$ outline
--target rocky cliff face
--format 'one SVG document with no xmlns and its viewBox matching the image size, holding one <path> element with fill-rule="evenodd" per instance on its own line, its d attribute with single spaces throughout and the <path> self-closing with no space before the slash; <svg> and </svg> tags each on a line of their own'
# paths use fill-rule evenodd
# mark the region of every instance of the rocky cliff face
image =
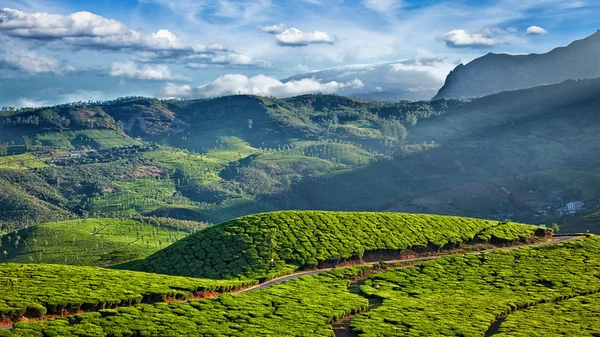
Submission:
<svg viewBox="0 0 600 337">
<path fill-rule="evenodd" d="M 517 55 L 497 54 L 489 54 L 474 60 L 466 65 L 459 65 L 449 74 L 444 85 L 433 99 L 469 98 L 488 95 L 508 90 L 515 90 L 562 82 L 569 79 L 600 78 L 600 30 L 585 39 L 575 41 L 566 47 L 561 47 L 544 54 Z"/>
</svg>

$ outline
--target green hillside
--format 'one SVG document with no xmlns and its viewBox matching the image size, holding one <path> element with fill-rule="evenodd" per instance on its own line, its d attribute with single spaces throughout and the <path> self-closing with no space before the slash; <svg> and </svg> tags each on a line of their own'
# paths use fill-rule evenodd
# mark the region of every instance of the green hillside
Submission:
<svg viewBox="0 0 600 337">
<path fill-rule="evenodd" d="M 599 328 L 594 315 L 600 310 L 596 295 L 600 289 L 600 259 L 600 237 L 593 236 L 582 240 L 537 248 L 525 248 L 478 255 L 471 254 L 450 256 L 404 268 L 384 271 L 371 267 L 341 268 L 320 274 L 298 278 L 262 290 L 222 296 L 212 299 L 141 305 L 73 316 L 37 323 L 17 323 L 13 332 L 0 332 L 0 336 L 130 336 L 202 336 L 207 335 L 230 336 L 337 336 L 332 326 L 342 318 L 350 322 L 351 333 L 360 336 L 494 336 L 498 333 L 503 336 L 595 336 Z"/>
<path fill-rule="evenodd" d="M 283 99 L 241 95 L 198 100 L 160 100 L 135 97 L 103 102 L 81 103 L 34 109 L 0 112 L 0 169 L 20 171 L 20 179 L 6 179 L 0 173 L 0 188 L 7 191 L 0 214 L 0 223 L 5 232 L 38 223 L 77 216 L 109 217 L 136 214 L 220 223 L 246 214 L 287 209 L 311 209 L 357 211 L 394 211 L 456 215 L 531 223 L 549 224 L 562 221 L 553 217 L 559 207 L 553 195 L 565 202 L 580 200 L 589 205 L 598 205 L 600 161 L 594 159 L 599 146 L 597 109 L 600 105 L 600 80 L 581 80 L 511 92 L 470 100 L 443 100 L 431 102 L 376 102 L 331 95 L 306 95 Z"/>
<path fill-rule="evenodd" d="M 303 211 L 283 211 L 246 216 L 216 225 L 194 234 L 142 260 L 133 261 L 115 267 L 172 275 L 215 278 L 246 277 L 260 279 L 288 273 L 298 269 L 315 267 L 326 262 L 337 263 L 352 259 L 368 258 L 373 254 L 395 253 L 399 257 L 401 252 L 409 250 L 425 251 L 456 247 L 463 243 L 477 240 L 482 242 L 503 243 L 527 240 L 535 234 L 539 227 L 466 218 L 392 213 L 358 213 Z"/>
<path fill-rule="evenodd" d="M 79 310 L 97 310 L 130 305 L 143 302 L 148 303 L 176 298 L 181 299 L 202 293 L 222 292 L 253 284 L 252 282 L 212 280 L 169 276 L 126 271 L 119 271 L 93 267 L 35 264 L 26 264 L 0 263 L 0 273 L 2 285 L 0 289 L 0 318 L 4 317 L 16 319 L 22 316 L 39 317 L 49 314 L 59 314 L 64 310 L 75 313 Z"/>
<path fill-rule="evenodd" d="M 171 227 L 159 227 L 142 221 L 127 219 L 81 219 L 46 223 L 31 227 L 0 237 L 0 249 L 2 262 L 29 263 L 52 263 L 89 266 L 108 265 L 145 257 L 161 249 L 186 236 L 189 229 L 182 226 L 181 230 Z"/>
<path fill-rule="evenodd" d="M 583 240 L 534 249 L 527 248 L 481 255 L 457 255 L 423 263 L 413 268 L 393 270 L 371 276 L 361 287 L 365 295 L 383 300 L 382 305 L 354 318 L 351 325 L 354 331 L 362 336 L 409 335 L 447 336 L 491 336 L 500 331 L 500 336 L 594 336 L 600 327 L 595 320 L 587 320 L 588 316 L 600 309 L 598 302 L 593 302 L 600 290 L 600 237 L 594 236 Z M 555 310 L 565 310 L 557 318 L 552 315 Z M 527 323 L 523 322 L 526 317 L 532 319 Z M 574 315 L 565 316 L 570 310 Z M 585 313 L 586 307 L 591 311 Z"/>
</svg>

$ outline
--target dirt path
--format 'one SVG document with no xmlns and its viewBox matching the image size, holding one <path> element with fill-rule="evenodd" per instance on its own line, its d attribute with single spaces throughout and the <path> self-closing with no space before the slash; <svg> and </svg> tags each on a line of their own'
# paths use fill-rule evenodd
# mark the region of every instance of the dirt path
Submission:
<svg viewBox="0 0 600 337">
<path fill-rule="evenodd" d="M 265 289 L 280 283 L 303 276 L 312 275 L 332 270 L 335 268 L 324 268 L 322 269 L 310 270 L 295 273 L 279 277 L 265 282 L 236 292 L 237 293 L 243 293 L 256 290 Z M 505 247 L 501 247 L 474 252 L 471 253 L 478 255 L 478 254 L 487 253 L 500 250 L 512 250 L 525 247 L 537 247 L 549 245 L 571 240 L 582 238 L 581 236 L 561 236 L 559 237 L 553 237 L 552 240 L 536 244 L 524 245 Z M 402 259 L 381 260 L 373 262 L 366 262 L 357 265 L 367 266 L 368 265 L 374 265 L 383 262 L 392 264 L 399 263 L 405 263 L 418 262 L 437 259 L 454 254 L 441 254 L 439 255 L 422 257 Z"/>
<path fill-rule="evenodd" d="M 298 272 L 272 279 L 263 283 L 240 290 L 231 292 L 229 294 L 244 293 L 269 288 L 274 285 L 282 283 L 289 280 L 304 276 L 313 275 L 332 270 L 335 268 L 323 268 Z M 468 253 L 477 255 L 484 253 L 488 253 L 500 250 L 512 250 L 527 247 L 539 247 L 582 238 L 584 236 L 561 236 L 557 237 L 553 237 L 553 239 L 545 242 L 535 244 L 501 247 Z M 445 256 L 454 255 L 450 253 L 431 256 L 418 257 L 414 258 L 398 259 L 381 260 L 373 262 L 364 262 L 360 264 L 354 264 L 364 266 L 373 265 L 384 262 L 391 264 L 407 264 L 438 259 Z M 13 330 L 13 325 L 0 326 L 0 330 Z M 454 253 L 458 255 L 462 253 Z M 337 268 L 343 268 L 342 266 Z"/>
</svg>

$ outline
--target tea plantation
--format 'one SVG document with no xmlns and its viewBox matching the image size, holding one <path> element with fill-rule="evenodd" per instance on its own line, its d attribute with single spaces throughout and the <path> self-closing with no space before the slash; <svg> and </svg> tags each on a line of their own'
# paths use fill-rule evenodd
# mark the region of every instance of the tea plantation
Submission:
<svg viewBox="0 0 600 337">
<path fill-rule="evenodd" d="M 312 268 L 324 263 L 335 264 L 352 258 L 357 259 L 381 253 L 400 257 L 400 252 L 411 250 L 432 251 L 453 247 L 469 242 L 509 243 L 515 241 L 526 241 L 537 233 L 543 236 L 545 232 L 540 227 L 467 218 L 418 214 L 303 211 L 284 211 L 252 215 L 232 220 L 195 233 L 144 259 L 115 266 L 120 269 L 128 269 L 173 275 L 215 278 L 247 277 L 257 279 L 264 279 L 290 273 L 297 269 Z"/>
<path fill-rule="evenodd" d="M 600 303 L 596 300 L 600 287 L 600 237 L 593 236 L 587 239 L 538 248 L 526 248 L 480 255 L 451 256 L 423 263 L 413 268 L 394 270 L 371 276 L 360 289 L 367 295 L 384 299 L 381 306 L 353 319 L 352 328 L 361 336 L 473 336 L 496 335 L 494 323 L 499 324 L 500 335 L 509 336 L 596 336 L 600 331 L 597 323 L 591 317 L 600 310 Z M 500 320 L 503 315 L 507 317 L 505 321 Z"/>
<path fill-rule="evenodd" d="M 366 309 L 368 305 L 367 299 L 347 291 L 350 279 L 369 269 L 369 267 L 354 267 L 292 280 L 265 290 L 233 295 L 221 295 L 218 299 L 192 300 L 185 302 L 157 303 L 153 305 L 140 305 L 84 314 L 38 323 L 16 323 L 14 332 L 0 332 L 0 336 L 179 336 L 291 336 L 334 336 L 330 324 L 341 317 Z"/>
<path fill-rule="evenodd" d="M 140 305 L 72 316 L 39 323 L 17 323 L 13 331 L 0 332 L 0 336 L 268 336 L 335 336 L 331 325 L 340 318 L 359 313 L 351 319 L 351 327 L 361 336 L 596 336 L 599 331 L 594 316 L 600 309 L 596 294 L 600 289 L 600 237 L 592 237 L 578 241 L 535 248 L 525 248 L 479 255 L 471 254 L 445 257 L 411 267 L 381 272 L 370 267 L 354 267 L 338 269 L 317 275 L 298 278 L 266 289 L 241 294 L 223 295 L 216 299 L 196 300 L 148 305 Z M 507 316 L 497 331 L 489 330 L 501 315 Z M 384 299 L 379 307 L 374 300 L 370 307 L 367 297 Z M 356 280 L 368 277 L 358 292 Z M 552 313 L 566 313 L 553 322 Z M 538 319 L 549 324 L 540 329 Z"/>
<path fill-rule="evenodd" d="M 493 336 L 497 337 L 518 336 L 551 336 L 555 335 L 572 336 L 588 336 L 593 337 L 597 336 L 600 331 L 600 304 L 600 294 L 596 293 L 591 295 L 577 297 L 554 303 L 544 303 L 527 310 L 518 311 L 510 315 L 502 322 L 498 333 Z"/>
<path fill-rule="evenodd" d="M 181 230 L 169 227 L 160 227 L 141 221 L 130 219 L 81 219 L 41 224 L 0 237 L 0 262 L 33 263 L 57 263 L 75 265 L 87 265 L 91 266 L 108 265 L 145 257 L 165 247 L 187 235 L 183 226 Z"/>
<path fill-rule="evenodd" d="M 252 281 L 230 281 L 199 279 L 150 274 L 138 272 L 109 270 L 105 268 L 40 264 L 25 264 L 1 263 L 0 268 L 0 319 L 4 316 L 17 318 L 21 316 L 38 317 L 48 314 L 59 313 L 63 310 L 74 311 L 81 310 L 95 310 L 143 302 L 163 301 L 168 298 L 185 298 L 195 293 L 208 292 L 223 292 L 257 283 Z"/>
</svg>

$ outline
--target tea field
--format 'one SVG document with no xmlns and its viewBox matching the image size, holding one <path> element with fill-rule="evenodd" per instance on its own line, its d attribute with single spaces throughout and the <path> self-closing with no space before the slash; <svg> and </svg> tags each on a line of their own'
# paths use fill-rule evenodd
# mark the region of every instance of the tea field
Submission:
<svg viewBox="0 0 600 337">
<path fill-rule="evenodd" d="M 57 314 L 63 311 L 96 310 L 144 302 L 164 301 L 169 298 L 185 298 L 197 293 L 208 292 L 223 292 L 257 283 L 252 281 L 230 281 L 177 277 L 126 271 L 119 271 L 96 267 L 73 266 L 42 264 L 24 264 L 0 263 L 0 317 L 17 318 L 25 315 L 29 317 L 40 317 L 46 314 Z"/>
<path fill-rule="evenodd" d="M 507 243 L 532 239 L 536 231 L 543 236 L 546 232 L 539 227 L 533 226 L 457 217 L 392 213 L 363 213 L 307 211 L 284 211 L 252 215 L 232 220 L 200 231 L 146 258 L 116 266 L 120 269 L 128 269 L 173 275 L 214 278 L 228 278 L 245 277 L 257 279 L 272 278 L 279 275 L 288 274 L 298 269 L 313 268 L 325 263 L 335 264 L 351 259 L 361 259 L 375 253 L 395 254 L 399 257 L 401 252 L 409 250 L 433 251 L 455 247 L 468 242 Z"/>
<path fill-rule="evenodd" d="M 587 318 L 600 309 L 600 303 L 592 301 L 600 290 L 600 237 L 594 236 L 586 239 L 538 248 L 525 248 L 479 255 L 457 255 L 426 262 L 411 268 L 393 270 L 371 276 L 360 289 L 368 296 L 384 300 L 381 306 L 352 319 L 351 327 L 361 336 L 495 336 L 498 322 L 500 335 L 511 336 L 554 336 L 558 335 L 579 336 L 593 336 L 599 332 L 597 325 Z M 552 311 L 573 311 L 574 315 L 551 315 Z M 549 322 L 546 331 L 535 328 L 544 326 L 541 322 Z M 527 319 L 529 323 L 521 325 Z"/>
<path fill-rule="evenodd" d="M 183 227 L 179 231 L 176 227 L 156 226 L 140 220 L 107 218 L 92 218 L 46 223 L 24 229 L 0 237 L 0 261 L 4 262 L 27 263 L 54 263 L 74 265 L 87 265 L 91 266 L 108 265 L 145 257 L 163 248 L 188 235 L 189 228 Z"/>
<path fill-rule="evenodd" d="M 472 254 L 450 256 L 404 268 L 383 271 L 374 267 L 353 267 L 336 269 L 316 275 L 300 277 L 266 289 L 236 294 L 226 294 L 214 299 L 139 305 L 76 315 L 37 323 L 16 323 L 13 331 L 0 332 L 0 336 L 272 336 L 335 336 L 332 324 L 343 318 L 349 319 L 354 333 L 361 336 L 596 336 L 599 331 L 594 318 L 600 308 L 597 299 L 600 288 L 600 237 L 592 236 L 585 239 L 540 247 L 515 249 L 478 255 Z M 548 326 L 536 328 L 540 322 L 547 322 Z"/>
</svg>

